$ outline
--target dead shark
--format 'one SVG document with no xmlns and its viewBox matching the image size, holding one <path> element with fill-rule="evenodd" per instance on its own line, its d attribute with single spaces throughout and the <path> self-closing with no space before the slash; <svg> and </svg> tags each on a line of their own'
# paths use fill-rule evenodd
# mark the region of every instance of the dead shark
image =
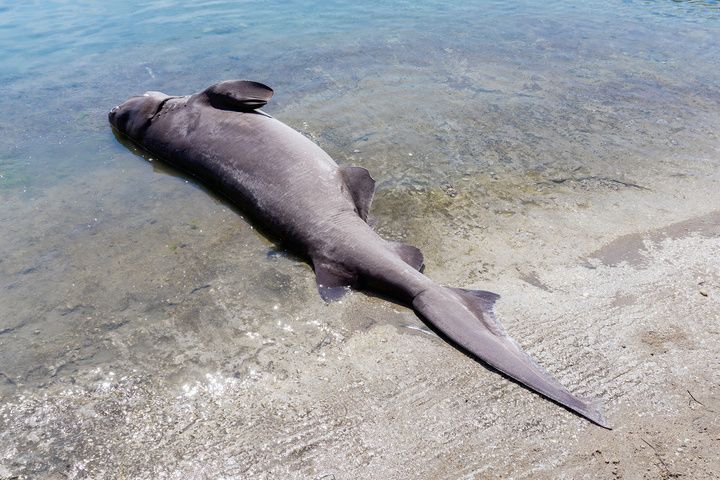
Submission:
<svg viewBox="0 0 720 480">
<path fill-rule="evenodd" d="M 376 183 L 365 168 L 353 166 L 341 167 L 322 149 L 300 133 L 260 110 L 272 96 L 274 90 L 258 82 L 234 80 L 216 84 L 199 93 L 187 96 L 172 96 L 153 91 L 131 98 L 110 111 L 109 120 L 114 128 L 153 155 L 197 178 L 211 189 L 223 195 L 312 262 L 320 294 L 325 301 L 337 300 L 351 287 L 380 292 L 413 308 L 416 314 L 446 339 L 470 355 L 536 392 L 603 427 L 609 428 L 596 404 L 574 395 L 534 361 L 506 332 L 492 312 L 499 295 L 491 292 L 441 286 L 422 273 L 423 255 L 416 247 L 383 239 L 368 225 L 367 221 Z"/>
</svg>

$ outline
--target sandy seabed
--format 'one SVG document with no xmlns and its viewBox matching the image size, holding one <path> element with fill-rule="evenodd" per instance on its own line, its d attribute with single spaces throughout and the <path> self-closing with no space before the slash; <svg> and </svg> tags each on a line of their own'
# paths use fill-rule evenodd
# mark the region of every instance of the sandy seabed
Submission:
<svg viewBox="0 0 720 480">
<path fill-rule="evenodd" d="M 45 259 L 3 284 L 9 295 L 34 295 L 22 283 L 32 281 L 36 290 L 57 296 L 34 303 L 36 310 L 2 332 L 0 347 L 16 349 L 15 364 L 0 368 L 5 395 L 0 406 L 0 478 L 400 478 L 714 478 L 718 475 L 720 338 L 720 201 L 717 174 L 709 167 L 706 176 L 659 181 L 647 176 L 641 188 L 606 180 L 580 178 L 550 181 L 495 175 L 405 194 L 407 208 L 432 212 L 399 224 L 383 223 L 383 211 L 395 209 L 397 192 L 378 192 L 376 207 L 381 233 L 391 237 L 396 228 L 426 252 L 427 274 L 443 283 L 494 290 L 503 294 L 496 310 L 511 335 L 574 392 L 603 401 L 612 431 L 599 428 L 484 368 L 425 330 L 410 310 L 357 292 L 328 307 L 316 296 L 313 274 L 304 262 L 279 251 L 227 206 L 200 189 L 188 187 L 190 208 L 169 219 L 152 209 L 158 198 L 171 202 L 181 179 L 158 174 L 134 224 L 113 215 L 113 195 L 123 196 L 123 183 L 99 173 L 89 177 L 75 198 L 78 218 L 91 218 L 92 191 L 102 191 L 103 222 L 79 224 L 60 247 L 67 254 L 79 248 L 78 265 L 61 262 L 59 254 L 39 240 L 4 261 L 4 268 L 20 271 L 25 257 Z M 476 186 L 517 191 L 514 213 L 497 204 L 481 205 Z M 65 207 L 40 197 L 29 206 L 43 223 Z M 74 334 L 51 335 L 58 323 L 77 325 Z M 481 227 L 470 228 L 459 212 L 472 210 Z M 41 273 L 63 265 L 62 280 Z M 135 235 L 118 235 L 122 229 L 134 229 Z"/>
</svg>

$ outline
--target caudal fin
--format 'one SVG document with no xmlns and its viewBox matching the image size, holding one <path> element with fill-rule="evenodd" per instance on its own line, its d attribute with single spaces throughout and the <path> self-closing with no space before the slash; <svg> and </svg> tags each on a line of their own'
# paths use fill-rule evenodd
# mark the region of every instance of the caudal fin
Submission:
<svg viewBox="0 0 720 480">
<path fill-rule="evenodd" d="M 494 315 L 493 306 L 499 295 L 489 292 L 447 288 L 438 286 L 424 291 L 413 300 L 413 306 L 416 312 L 454 343 L 475 357 L 531 389 L 605 428 L 610 429 L 597 405 L 573 395 L 548 372 L 534 361 L 505 331 Z"/>
</svg>

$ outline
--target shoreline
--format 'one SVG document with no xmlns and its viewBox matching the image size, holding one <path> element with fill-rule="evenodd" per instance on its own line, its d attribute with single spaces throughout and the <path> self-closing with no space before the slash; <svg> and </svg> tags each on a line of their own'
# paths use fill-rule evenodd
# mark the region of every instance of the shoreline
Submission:
<svg viewBox="0 0 720 480">
<path fill-rule="evenodd" d="M 261 252 L 272 246 L 225 206 L 198 190 L 189 194 L 208 215 L 195 224 L 176 218 L 166 224 L 132 220 L 144 230 L 146 251 L 131 250 L 132 244 L 118 246 L 131 251 L 125 261 L 129 279 L 121 279 L 119 271 L 101 282 L 139 282 L 144 272 L 133 272 L 138 260 L 158 257 L 149 269 L 161 269 L 131 299 L 103 301 L 102 290 L 72 294 L 60 309 L 66 318 L 87 316 L 99 327 L 97 346 L 80 347 L 45 373 L 30 375 L 30 388 L 17 385 L 0 405 L 0 474 L 112 476 L 121 470 L 135 478 L 224 475 L 317 478 L 466 478 L 490 473 L 514 478 L 669 477 L 675 473 L 710 479 L 720 468 L 713 455 L 720 426 L 712 412 L 718 411 L 716 367 L 720 333 L 715 327 L 720 312 L 720 235 L 714 177 L 687 190 L 680 182 L 653 189 L 585 190 L 581 185 L 530 194 L 521 186 L 517 193 L 546 198 L 546 202 L 515 202 L 525 209 L 515 215 L 485 207 L 475 219 L 480 223 L 496 218 L 495 228 L 473 228 L 466 234 L 443 239 L 479 202 L 459 183 L 458 194 L 442 201 L 461 214 L 446 215 L 443 209 L 379 228 L 385 235 L 408 226 L 405 239 L 425 249 L 429 275 L 451 285 L 492 289 L 502 295 L 496 312 L 512 337 L 573 392 L 604 401 L 606 415 L 614 430 L 606 432 L 479 365 L 423 330 L 410 310 L 358 292 L 329 307 L 316 300 L 312 272 L 304 262 L 286 257 L 266 258 Z M 3 335 L 0 343 L 53 351 L 52 344 L 33 345 L 33 322 Z M 180 288 L 158 262 L 176 259 L 189 276 Z M 149 238 L 180 232 L 177 248 L 153 247 Z M 172 177 L 159 176 L 154 185 L 179 188 Z M 379 214 L 389 207 L 387 192 L 378 192 Z M 98 247 L 115 232 L 98 230 Z M 92 248 L 84 244 L 85 261 L 93 262 Z M 438 201 L 432 192 L 426 194 L 434 209 Z M 280 306 L 270 323 L 267 310 Z M 159 301 L 164 289 L 176 296 Z M 32 387 L 33 377 L 50 379 Z M 138 296 L 153 284 L 161 289 Z M 236 244 L 239 229 L 246 246 Z"/>
</svg>

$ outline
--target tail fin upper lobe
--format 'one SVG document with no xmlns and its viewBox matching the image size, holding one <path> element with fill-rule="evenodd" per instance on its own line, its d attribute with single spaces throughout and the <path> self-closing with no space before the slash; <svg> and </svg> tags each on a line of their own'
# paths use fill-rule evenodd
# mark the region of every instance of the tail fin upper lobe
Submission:
<svg viewBox="0 0 720 480">
<path fill-rule="evenodd" d="M 492 308 L 495 301 L 500 296 L 490 292 L 464 290 L 437 286 L 419 293 L 413 301 L 413 306 L 417 314 L 426 320 L 448 339 L 474 357 L 531 389 L 605 428 L 610 428 L 596 405 L 573 395 L 544 369 L 535 362 L 505 331 L 494 315 Z"/>
</svg>

